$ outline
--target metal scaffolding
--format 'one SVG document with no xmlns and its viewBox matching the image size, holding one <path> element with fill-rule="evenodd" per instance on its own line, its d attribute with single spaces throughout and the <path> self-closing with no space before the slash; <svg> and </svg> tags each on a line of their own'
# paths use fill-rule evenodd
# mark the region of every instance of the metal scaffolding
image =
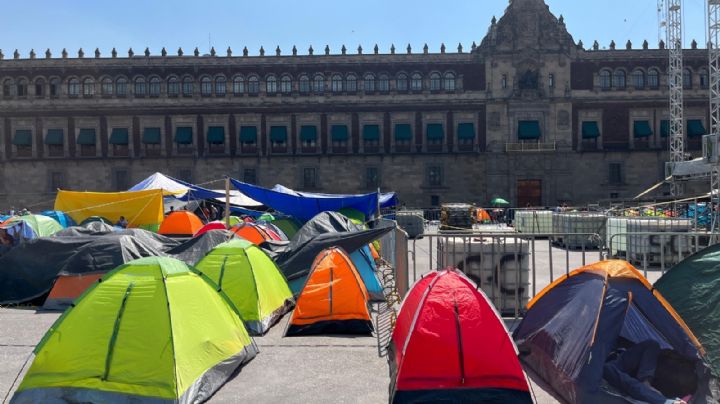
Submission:
<svg viewBox="0 0 720 404">
<path fill-rule="evenodd" d="M 683 97 L 683 55 L 682 32 L 682 19 L 681 0 L 667 0 L 667 44 L 669 51 L 668 83 L 669 87 L 669 116 L 670 169 L 668 174 L 672 174 L 676 164 L 685 160 L 684 152 Z M 683 183 L 673 180 L 671 187 L 672 195 L 677 197 L 683 195 Z"/>
<path fill-rule="evenodd" d="M 711 232 L 718 232 L 720 228 L 719 212 L 720 202 L 720 162 L 717 157 L 718 153 L 718 140 L 720 140 L 720 0 L 708 0 L 708 41 L 709 63 L 710 135 L 704 141 L 704 154 L 712 165 L 711 171 L 710 188 L 712 216 L 711 225 Z"/>
</svg>

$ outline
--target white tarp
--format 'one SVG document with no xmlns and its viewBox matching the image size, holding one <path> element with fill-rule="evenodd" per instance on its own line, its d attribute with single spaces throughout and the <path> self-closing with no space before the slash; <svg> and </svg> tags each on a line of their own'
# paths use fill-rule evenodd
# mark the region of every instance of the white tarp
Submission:
<svg viewBox="0 0 720 404">
<path fill-rule="evenodd" d="M 156 189 L 162 189 L 165 195 L 177 198 L 183 198 L 187 192 L 192 190 L 190 187 L 176 180 L 161 173 L 156 172 L 144 180 L 132 187 L 129 191 L 138 191 Z M 249 207 L 255 207 L 262 206 L 262 204 L 250 198 L 236 190 L 230 190 L 230 203 L 233 205 Z M 224 195 L 226 190 L 220 189 L 209 192 Z M 225 202 L 225 196 L 213 198 L 220 202 Z M 204 191 L 201 193 L 208 194 L 207 190 L 191 185 L 199 190 Z M 191 199 L 196 198 L 194 195 Z M 205 195 L 200 198 L 205 198 Z"/>
<path fill-rule="evenodd" d="M 239 206 L 250 207 L 256 207 L 263 206 L 263 204 L 252 199 L 237 190 L 230 190 L 230 204 Z M 212 191 L 220 193 L 225 193 L 225 189 L 221 189 Z M 214 198 L 220 202 L 225 202 L 225 198 L 223 197 L 221 198 Z"/>
</svg>

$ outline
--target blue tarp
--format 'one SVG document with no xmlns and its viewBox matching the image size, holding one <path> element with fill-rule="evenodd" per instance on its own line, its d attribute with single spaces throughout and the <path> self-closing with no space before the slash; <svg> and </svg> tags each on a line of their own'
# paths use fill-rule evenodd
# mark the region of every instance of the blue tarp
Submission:
<svg viewBox="0 0 720 404">
<path fill-rule="evenodd" d="M 301 193 L 285 188 L 285 192 L 274 189 L 268 189 L 231 179 L 231 183 L 241 192 L 247 196 L 275 210 L 294 217 L 304 222 L 311 219 L 321 212 L 330 211 L 337 211 L 343 208 L 353 208 L 363 213 L 368 217 L 373 216 L 377 210 L 378 200 L 378 193 L 373 193 L 362 195 L 341 195 Z"/>
<path fill-rule="evenodd" d="M 326 198 L 327 197 L 348 197 L 363 196 L 358 194 L 331 194 L 313 193 L 296 191 L 279 184 L 277 184 L 271 189 L 275 191 L 292 195 L 308 197 Z M 380 208 L 388 208 L 396 206 L 399 203 L 395 192 L 390 192 L 388 193 L 380 193 Z"/>
</svg>

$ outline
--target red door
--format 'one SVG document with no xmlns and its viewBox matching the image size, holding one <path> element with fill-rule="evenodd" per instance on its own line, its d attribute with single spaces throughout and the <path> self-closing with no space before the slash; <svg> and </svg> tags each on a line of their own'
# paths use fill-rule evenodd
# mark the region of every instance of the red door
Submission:
<svg viewBox="0 0 720 404">
<path fill-rule="evenodd" d="M 542 205 L 542 184 L 541 180 L 517 180 L 517 194 L 518 206 L 519 208 L 530 207 L 538 207 Z"/>
</svg>

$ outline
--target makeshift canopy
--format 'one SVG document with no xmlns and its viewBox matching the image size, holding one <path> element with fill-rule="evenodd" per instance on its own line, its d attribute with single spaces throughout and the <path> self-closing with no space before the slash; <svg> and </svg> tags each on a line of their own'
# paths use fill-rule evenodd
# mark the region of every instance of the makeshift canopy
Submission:
<svg viewBox="0 0 720 404">
<path fill-rule="evenodd" d="M 133 261 L 108 274 L 78 300 L 76 305 L 64 313 L 49 330 L 34 350 L 35 358 L 13 398 L 13 403 L 66 402 L 169 402 L 192 403 L 205 401 L 229 379 L 236 369 L 253 358 L 257 351 L 234 307 L 222 293 L 215 290 L 208 281 L 184 264 L 174 259 L 153 257 Z"/>
<path fill-rule="evenodd" d="M 324 211 L 336 211 L 343 208 L 354 208 L 368 216 L 372 216 L 377 211 L 378 203 L 378 192 L 364 195 L 343 195 L 286 193 L 245 183 L 232 179 L 233 186 L 251 198 L 278 211 L 304 221 L 309 220 L 316 215 Z"/>
<path fill-rule="evenodd" d="M 78 192 L 59 190 L 55 202 L 54 210 L 64 211 L 78 223 L 82 222 L 87 218 L 93 216 L 102 216 L 114 223 L 123 215 L 128 222 L 129 227 L 136 227 L 144 225 L 157 225 L 163 221 L 163 192 L 159 190 L 152 190 L 133 192 L 103 193 L 91 192 Z"/>
<path fill-rule="evenodd" d="M 684 322 L 663 297 L 635 268 L 625 261 L 604 261 L 580 268 L 558 279 L 538 294 L 528 305 L 528 312 L 514 333 L 514 338 L 520 351 L 528 354 L 522 356 L 522 360 L 569 402 L 611 402 L 613 391 L 603 388 L 603 367 L 610 354 L 625 340 L 635 344 L 648 340 L 656 341 L 662 349 L 669 349 L 689 361 L 695 362 L 698 370 L 702 371 L 703 348 Z M 700 389 L 707 386 L 707 377 L 698 373 L 698 379 L 702 381 Z M 668 396 L 665 390 L 668 386 L 653 386 Z M 698 397 L 703 393 L 699 390 L 694 394 Z M 694 392 L 685 392 L 682 396 Z"/>
<path fill-rule="evenodd" d="M 357 194 L 329 194 L 315 193 L 296 191 L 279 184 L 276 184 L 272 189 L 279 192 L 287 193 L 292 195 L 296 195 L 310 197 L 323 197 L 356 196 L 360 196 Z M 380 193 L 379 197 L 380 207 L 383 208 L 387 208 L 396 206 L 398 202 L 397 197 L 395 192 L 391 192 L 387 193 Z"/>
<path fill-rule="evenodd" d="M 271 259 L 259 248 L 246 240 L 236 239 L 218 245 L 196 264 L 196 268 L 214 282 L 217 290 L 223 291 L 238 309 L 245 324 L 251 335 L 263 335 L 287 312 L 292 309 L 294 301 L 286 282 L 279 269 Z"/>
<path fill-rule="evenodd" d="M 299 296 L 285 335 L 290 336 L 321 334 L 369 334 L 374 330 L 368 308 L 368 294 L 360 276 L 349 257 L 342 249 L 333 247 L 322 252 L 316 259 L 306 283 Z"/>
<path fill-rule="evenodd" d="M 161 189 L 166 196 L 172 196 L 184 201 L 214 199 L 225 203 L 226 195 L 224 190 L 211 190 L 179 180 L 163 174 L 156 172 L 131 188 L 129 191 L 136 191 L 156 189 Z M 236 191 L 231 191 L 231 196 L 230 203 L 242 206 L 261 206 L 261 204 Z"/>
<path fill-rule="evenodd" d="M 500 316 L 483 292 L 471 281 L 457 270 L 448 269 L 429 273 L 411 288 L 402 304 L 392 336 L 388 353 L 391 377 L 390 388 L 390 403 L 453 402 L 532 403 L 528 383 L 517 356 L 517 351 Z"/>
<path fill-rule="evenodd" d="M 716 377 L 720 377 L 720 245 L 714 245 L 698 252 L 678 264 L 660 278 L 654 285 L 662 294 L 683 319 L 698 338 L 706 350 L 708 360 Z"/>
</svg>

